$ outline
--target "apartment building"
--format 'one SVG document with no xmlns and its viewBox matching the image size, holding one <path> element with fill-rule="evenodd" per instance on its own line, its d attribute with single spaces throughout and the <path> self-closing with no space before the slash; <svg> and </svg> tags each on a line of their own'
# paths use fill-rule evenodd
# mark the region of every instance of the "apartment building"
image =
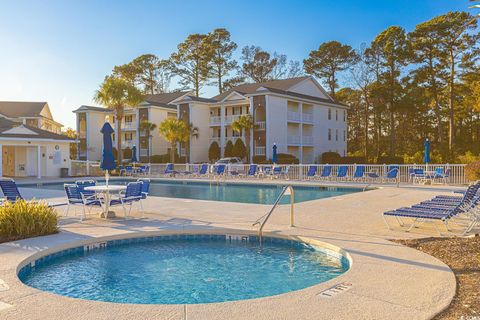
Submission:
<svg viewBox="0 0 480 320">
<path fill-rule="evenodd" d="M 121 132 L 122 150 L 131 149 L 136 145 L 137 151 L 137 158 L 141 161 L 148 161 L 148 157 L 152 155 L 166 154 L 169 150 L 169 145 L 163 138 L 159 136 L 158 131 L 152 132 L 148 132 L 142 129 L 141 122 L 147 121 L 157 125 L 168 117 L 177 118 L 177 106 L 171 102 L 189 93 L 187 92 L 176 92 L 170 93 L 150 95 L 146 96 L 145 101 L 140 104 L 137 108 L 126 108 L 121 125 Z M 116 126 L 117 122 L 113 111 L 106 108 L 84 105 L 73 111 L 76 115 L 77 119 L 78 149 L 78 156 L 79 160 L 93 160 L 97 161 L 101 159 L 103 143 L 102 136 L 100 130 L 105 121 L 109 121 L 116 131 Z M 114 148 L 117 145 L 115 133 L 113 137 Z"/>
<path fill-rule="evenodd" d="M 32 102 L 10 101 L 0 101 L 0 117 L 15 122 L 32 127 L 55 133 L 60 135 L 63 125 L 54 120 L 47 102 Z"/>
<path fill-rule="evenodd" d="M 190 151 L 190 162 L 197 162 L 208 161 L 208 149 L 212 142 L 217 142 L 220 146 L 223 154 L 225 146 L 228 140 L 234 141 L 241 139 L 247 144 L 244 133 L 233 132 L 230 124 L 243 114 L 252 114 L 255 125 L 250 134 L 250 154 L 257 156 L 264 156 L 269 160 L 272 156 L 272 149 L 274 142 L 277 146 L 277 152 L 293 154 L 303 163 L 314 163 L 322 153 L 329 151 L 337 152 L 341 155 L 345 155 L 347 151 L 347 106 L 333 100 L 313 77 L 306 76 L 302 77 L 280 80 L 275 80 L 262 83 L 240 85 L 210 99 L 195 97 L 189 94 L 180 97 L 171 103 L 178 105 L 178 117 L 193 124 L 198 130 L 199 136 L 190 140 L 190 148 L 183 148 Z"/>
</svg>

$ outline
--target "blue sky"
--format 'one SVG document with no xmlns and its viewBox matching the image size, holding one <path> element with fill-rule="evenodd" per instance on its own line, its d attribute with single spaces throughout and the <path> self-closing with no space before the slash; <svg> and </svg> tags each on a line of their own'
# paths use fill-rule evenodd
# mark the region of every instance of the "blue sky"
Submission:
<svg viewBox="0 0 480 320">
<path fill-rule="evenodd" d="M 228 28 L 240 48 L 246 45 L 258 45 L 267 50 L 287 54 L 289 59 L 302 60 L 323 42 L 335 39 L 358 49 L 362 43 L 368 43 L 380 32 L 390 25 L 400 25 L 410 31 L 419 23 L 452 10 L 468 10 L 469 0 L 350 0 L 336 1 L 328 0 L 306 1 L 248 1 L 145 1 L 70 0 L 14 1 L 0 0 L 0 100 L 48 101 L 57 121 L 71 127 L 75 125 L 75 116 L 70 112 L 83 104 L 93 104 L 92 99 L 95 90 L 114 65 L 123 64 L 144 53 L 153 53 L 165 59 L 189 33 L 206 33 L 218 27 Z M 216 94 L 215 88 L 204 88 L 202 94 L 207 97 Z"/>
</svg>

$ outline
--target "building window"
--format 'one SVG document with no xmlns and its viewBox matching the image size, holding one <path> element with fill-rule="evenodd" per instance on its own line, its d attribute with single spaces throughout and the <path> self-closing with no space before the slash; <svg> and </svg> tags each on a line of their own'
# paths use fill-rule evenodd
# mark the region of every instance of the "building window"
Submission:
<svg viewBox="0 0 480 320">
<path fill-rule="evenodd" d="M 133 135 L 130 131 L 129 133 L 125 133 L 125 140 L 128 141 L 132 141 L 133 139 Z"/>
<path fill-rule="evenodd" d="M 132 115 L 126 115 L 125 118 L 125 123 L 131 123 L 133 119 Z"/>
<path fill-rule="evenodd" d="M 332 116 L 331 112 L 332 114 L 332 111 L 329 107 L 328 112 L 328 120 L 331 120 Z"/>
<path fill-rule="evenodd" d="M 338 121 L 338 110 L 335 110 L 335 113 L 336 121 Z"/>
<path fill-rule="evenodd" d="M 332 139 L 332 129 L 328 129 L 328 141 L 331 141 Z"/>
<path fill-rule="evenodd" d="M 346 122 L 346 112 L 347 111 L 343 110 L 343 122 Z"/>
<path fill-rule="evenodd" d="M 338 129 L 337 128 L 335 133 L 336 135 L 336 141 L 338 141 Z"/>
</svg>

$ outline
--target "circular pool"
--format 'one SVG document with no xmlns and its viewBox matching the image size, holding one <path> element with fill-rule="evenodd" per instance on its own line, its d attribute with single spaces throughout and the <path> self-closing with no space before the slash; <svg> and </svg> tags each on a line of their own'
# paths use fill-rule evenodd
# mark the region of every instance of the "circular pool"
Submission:
<svg viewBox="0 0 480 320">
<path fill-rule="evenodd" d="M 151 304 L 183 304 L 208 303 L 249 299 L 275 295 L 301 289 L 327 281 L 345 272 L 349 266 L 348 260 L 337 252 L 324 248 L 286 239 L 265 237 L 261 246 L 256 236 L 180 234 L 175 235 L 115 240 L 70 249 L 46 256 L 24 266 L 19 273 L 19 277 L 25 284 L 38 289 L 74 298 L 120 303 Z"/>
</svg>

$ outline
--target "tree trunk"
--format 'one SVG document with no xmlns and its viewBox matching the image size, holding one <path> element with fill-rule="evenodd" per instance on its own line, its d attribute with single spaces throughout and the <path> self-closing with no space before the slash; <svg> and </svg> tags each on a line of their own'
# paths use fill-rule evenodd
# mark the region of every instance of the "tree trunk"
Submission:
<svg viewBox="0 0 480 320">
<path fill-rule="evenodd" d="M 171 163 L 175 163 L 175 159 L 176 147 L 176 142 L 172 143 L 171 144 Z"/>
<path fill-rule="evenodd" d="M 368 99 L 367 98 L 365 102 L 364 119 L 364 123 L 365 121 L 364 128 L 364 154 L 367 159 L 368 156 L 368 133 L 369 125 L 368 120 L 369 122 L 369 117 L 368 113 L 369 107 Z"/>
<path fill-rule="evenodd" d="M 452 155 L 455 141 L 455 130 L 454 107 L 454 84 L 455 68 L 455 64 L 453 52 L 451 50 L 450 55 L 450 63 L 449 88 L 449 149 L 450 155 Z"/>
</svg>

